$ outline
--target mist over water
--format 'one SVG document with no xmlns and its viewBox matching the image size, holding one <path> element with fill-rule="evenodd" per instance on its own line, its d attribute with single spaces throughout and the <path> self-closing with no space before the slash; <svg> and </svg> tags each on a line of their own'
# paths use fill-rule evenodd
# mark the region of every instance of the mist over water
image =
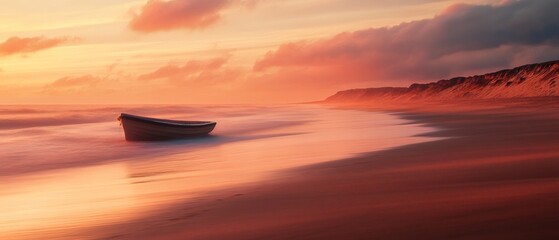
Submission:
<svg viewBox="0 0 559 240">
<path fill-rule="evenodd" d="M 276 178 L 286 173 L 288 169 L 351 157 L 363 153 L 430 140 L 416 135 L 434 130 L 429 128 L 409 123 L 393 115 L 373 112 L 331 109 L 327 107 L 310 105 L 260 106 L 150 106 L 118 107 L 80 106 L 0 106 L 0 213 L 0 237 L 31 237 L 35 234 L 54 234 L 59 237 L 97 226 L 134 220 L 178 202 L 193 201 L 204 194 Z M 166 142 L 127 142 L 116 118 L 121 112 L 156 117 L 189 120 L 210 120 L 219 123 L 210 137 Z"/>
</svg>

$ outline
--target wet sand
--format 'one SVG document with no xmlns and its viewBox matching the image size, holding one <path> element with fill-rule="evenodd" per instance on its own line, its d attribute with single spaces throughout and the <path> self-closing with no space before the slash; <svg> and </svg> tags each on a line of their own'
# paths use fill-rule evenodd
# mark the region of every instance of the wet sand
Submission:
<svg viewBox="0 0 559 240">
<path fill-rule="evenodd" d="M 290 170 L 273 180 L 220 193 L 193 203 L 178 204 L 165 214 L 147 217 L 144 221 L 105 228 L 107 239 L 559 239 L 559 99 L 540 100 L 496 101 L 481 101 L 449 105 L 425 104 L 414 106 L 343 106 L 347 108 L 373 109 L 395 112 L 405 118 L 442 129 L 428 135 L 445 138 L 437 141 L 416 144 L 365 154 L 359 157 L 318 164 Z"/>
<path fill-rule="evenodd" d="M 199 215 L 200 204 L 223 201 L 241 196 L 238 186 L 278 182 L 287 177 L 296 177 L 294 173 L 286 174 L 290 169 L 357 156 L 362 153 L 433 140 L 434 138 L 416 136 L 436 130 L 389 114 L 356 110 L 341 110 L 319 105 L 233 106 L 205 106 L 158 106 L 110 108 L 103 106 L 56 106 L 51 109 L 33 106 L 0 106 L 0 123 L 25 122 L 29 124 L 4 126 L 0 133 L 0 239 L 78 239 L 82 240 L 112 238 L 148 229 L 160 229 L 187 217 Z M 114 113 L 130 111 L 176 119 L 211 119 L 219 122 L 219 126 L 209 137 L 167 142 L 126 142 Z M 185 213 L 186 209 L 195 209 L 195 213 Z M 75 116 L 76 121 L 68 121 L 68 116 Z"/>
</svg>

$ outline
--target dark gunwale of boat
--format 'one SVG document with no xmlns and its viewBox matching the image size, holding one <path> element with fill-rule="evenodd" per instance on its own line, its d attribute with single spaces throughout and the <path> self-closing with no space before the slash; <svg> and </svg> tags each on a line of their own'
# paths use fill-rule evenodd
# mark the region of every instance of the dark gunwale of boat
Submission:
<svg viewBox="0 0 559 240">
<path fill-rule="evenodd" d="M 156 118 L 144 117 L 125 113 L 121 113 L 121 114 L 118 119 L 121 120 L 122 118 L 126 118 L 130 120 L 144 122 L 144 123 L 161 125 L 162 126 L 174 126 L 182 128 L 195 128 L 207 126 L 216 124 L 216 122 L 208 121 L 189 121 L 173 120 Z"/>
</svg>

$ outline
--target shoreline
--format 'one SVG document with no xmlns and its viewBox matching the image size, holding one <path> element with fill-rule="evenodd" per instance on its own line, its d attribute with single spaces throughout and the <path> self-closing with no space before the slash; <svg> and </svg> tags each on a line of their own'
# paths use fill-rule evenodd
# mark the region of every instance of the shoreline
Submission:
<svg viewBox="0 0 559 240">
<path fill-rule="evenodd" d="M 555 226 L 559 219 L 559 153 L 556 149 L 559 144 L 559 104 L 555 103 L 542 108 L 530 104 L 518 107 L 505 102 L 503 107 L 475 108 L 475 104 L 464 110 L 455 106 L 411 112 L 400 109 L 386 109 L 414 122 L 435 126 L 440 130 L 427 135 L 447 138 L 437 141 L 408 145 L 351 158 L 299 168 L 288 173 L 289 177 L 277 182 L 267 182 L 231 191 L 231 196 L 225 199 L 204 201 L 186 206 L 177 206 L 169 215 L 153 216 L 153 227 L 132 224 L 118 227 L 121 234 L 111 235 L 115 239 L 307 239 L 552 239 L 559 237 Z"/>
<path fill-rule="evenodd" d="M 111 142 L 97 140 L 66 146 L 67 141 L 59 141 L 59 136 L 65 136 L 65 128 L 47 127 L 37 135 L 29 134 L 26 139 L 40 139 L 53 148 L 59 147 L 62 151 L 51 153 L 56 157 L 67 151 L 66 159 L 46 158 L 43 162 L 56 169 L 32 172 L 6 177 L 6 188 L 0 198 L 5 214 L 0 219 L 1 228 L 0 235 L 8 239 L 30 239 L 36 236 L 48 236 L 58 239 L 76 233 L 86 239 L 109 236 L 111 231 L 104 228 L 113 225 L 135 225 L 139 226 L 164 225 L 182 218 L 166 212 L 175 208 L 228 198 L 243 193 L 234 192 L 249 185 L 271 182 L 280 182 L 287 177 L 283 174 L 294 168 L 351 157 L 363 152 L 379 150 L 429 140 L 425 137 L 412 136 L 434 130 L 416 125 L 389 114 L 354 110 L 346 111 L 318 105 L 303 106 L 272 106 L 267 109 L 247 107 L 234 108 L 221 114 L 236 113 L 233 118 L 223 118 L 224 126 L 223 131 L 210 138 L 157 143 L 128 143 L 113 133 L 120 130 L 116 124 L 106 123 L 67 127 L 72 133 L 85 132 L 90 129 L 98 129 L 99 134 L 91 134 L 95 138 L 110 138 Z M 113 148 L 113 156 L 129 155 L 129 158 L 103 161 L 104 150 Z M 35 150 L 21 155 L 23 159 L 33 160 L 39 151 Z M 85 164 L 75 167 L 59 164 L 67 161 Z M 101 151 L 75 151 L 80 149 L 89 150 L 95 142 Z M 37 156 L 37 161 L 24 170 L 35 170 L 41 159 Z M 34 146 L 24 141 L 18 146 L 4 149 L 17 149 L 22 146 Z M 73 134 L 67 134 L 70 139 L 83 139 L 82 135 L 71 138 Z M 102 230 L 81 234 L 83 232 L 98 228 Z M 260 119 L 265 121 L 254 122 L 247 119 Z M 10 157 L 10 150 L 4 153 Z M 25 214 L 24 210 L 34 214 Z M 172 109 L 167 114 L 177 111 Z"/>
<path fill-rule="evenodd" d="M 407 121 L 400 124 L 418 124 L 433 128 L 432 132 L 415 135 L 419 137 L 434 137 L 431 141 L 403 145 L 382 150 L 363 153 L 357 156 L 282 170 L 261 181 L 208 191 L 187 200 L 173 203 L 147 215 L 140 214 L 119 223 L 102 222 L 90 227 L 39 229 L 33 232 L 14 235 L 18 239 L 38 239 L 46 237 L 61 239 L 140 239 L 384 239 L 550 239 L 559 238 L 559 234 L 555 231 L 559 216 L 559 153 L 556 149 L 559 144 L 559 99 L 546 99 L 513 100 L 475 101 L 464 104 L 423 103 L 414 105 L 330 105 L 328 108 L 379 112 L 395 115 Z"/>
</svg>

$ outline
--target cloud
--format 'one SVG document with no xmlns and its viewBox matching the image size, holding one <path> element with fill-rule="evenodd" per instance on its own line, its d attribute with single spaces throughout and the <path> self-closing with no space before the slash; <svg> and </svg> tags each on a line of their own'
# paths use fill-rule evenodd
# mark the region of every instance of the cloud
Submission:
<svg viewBox="0 0 559 240">
<path fill-rule="evenodd" d="M 189 61 L 183 65 L 169 64 L 161 67 L 152 72 L 138 76 L 138 80 L 142 81 L 146 81 L 162 79 L 178 85 L 186 83 L 193 84 L 205 84 L 222 82 L 225 80 L 233 80 L 239 76 L 240 71 L 224 67 L 224 66 L 229 60 L 229 56 L 222 57 L 218 57 L 207 60 L 193 60 Z"/>
<path fill-rule="evenodd" d="M 149 0 L 142 8 L 140 12 L 133 12 L 133 17 L 129 24 L 130 28 L 136 31 L 143 32 L 152 32 L 176 29 L 195 29 L 204 28 L 217 22 L 220 18 L 220 12 L 230 5 L 231 1 L 227 0 L 173 0 L 169 1 L 157 0 Z"/>
<path fill-rule="evenodd" d="M 274 72 L 278 74 L 288 72 L 291 77 L 297 76 L 316 79 L 306 81 L 356 82 L 381 83 L 388 86 L 390 81 L 398 80 L 415 81 L 432 80 L 457 75 L 476 73 L 532 62 L 545 61 L 559 58 L 559 19 L 555 11 L 559 8 L 559 0 L 523 0 L 521 1 L 505 1 L 496 5 L 472 5 L 460 4 L 451 6 L 433 18 L 405 23 L 391 27 L 366 29 L 359 31 L 342 33 L 327 39 L 287 43 L 268 53 L 255 63 L 254 72 L 267 73 Z"/>
<path fill-rule="evenodd" d="M 93 86 L 100 82 L 103 79 L 100 77 L 89 75 L 84 75 L 82 76 L 69 76 L 61 78 L 45 86 L 46 89 L 54 89 L 58 90 L 65 89 L 70 89 L 88 87 Z"/>
<path fill-rule="evenodd" d="M 99 72 L 95 74 L 89 74 L 74 76 L 66 76 L 58 79 L 48 84 L 42 86 L 42 92 L 60 95 L 58 94 L 64 93 L 79 94 L 83 96 L 84 93 L 102 92 L 104 93 L 113 92 L 119 89 L 119 86 L 122 92 L 124 85 L 118 85 L 128 81 L 134 80 L 134 77 L 130 74 L 117 69 L 120 63 L 120 59 L 105 67 Z"/>
<path fill-rule="evenodd" d="M 45 99 L 51 103 L 62 103 L 70 101 L 82 103 L 170 103 L 177 102 L 206 103 L 210 101 L 220 102 L 233 100 L 237 93 L 240 82 L 248 71 L 243 71 L 240 67 L 227 66 L 232 55 L 221 52 L 213 58 L 191 60 L 181 64 L 169 63 L 144 74 L 139 75 L 120 68 L 120 65 L 129 65 L 118 60 L 111 64 L 100 68 L 97 73 L 62 77 L 48 84 L 39 86 L 31 91 L 29 87 L 24 91 L 17 91 L 23 97 L 30 99 Z M 0 99 L 5 99 L 7 95 L 1 95 L 5 92 L 10 96 L 14 96 L 16 91 L 8 91 L 0 86 Z"/>
<path fill-rule="evenodd" d="M 168 1 L 160 0 L 150 0 L 139 10 L 131 10 L 132 18 L 128 25 L 132 30 L 140 32 L 153 32 L 180 29 L 200 29 L 205 28 L 216 23 L 220 20 L 223 10 L 233 6 L 243 6 L 248 8 L 252 8 L 257 4 L 258 0 L 172 0 Z"/>
<path fill-rule="evenodd" d="M 0 56 L 8 56 L 18 54 L 22 54 L 31 53 L 55 47 L 68 42 L 75 41 L 75 39 L 65 37 L 61 38 L 32 37 L 24 38 L 16 37 L 12 37 L 0 44 Z"/>
</svg>

